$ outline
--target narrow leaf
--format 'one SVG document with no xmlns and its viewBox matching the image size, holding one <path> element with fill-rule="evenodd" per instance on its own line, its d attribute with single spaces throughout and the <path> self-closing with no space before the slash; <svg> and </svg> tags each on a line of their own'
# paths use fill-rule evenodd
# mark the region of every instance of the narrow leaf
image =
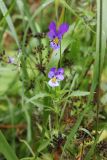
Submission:
<svg viewBox="0 0 107 160">
<path fill-rule="evenodd" d="M 13 150 L 8 143 L 5 138 L 1 131 L 0 132 L 0 151 L 4 156 L 7 160 L 18 160 L 17 156 L 16 155 Z"/>
<path fill-rule="evenodd" d="M 9 27 L 14 38 L 17 44 L 18 48 L 20 48 L 20 46 L 16 32 L 14 27 L 13 23 L 9 14 L 7 14 L 8 10 L 4 2 L 2 1 L 4 0 L 0 0 L 0 9 L 4 17 L 5 17 Z M 6 14 L 6 18 L 5 16 Z"/>
</svg>

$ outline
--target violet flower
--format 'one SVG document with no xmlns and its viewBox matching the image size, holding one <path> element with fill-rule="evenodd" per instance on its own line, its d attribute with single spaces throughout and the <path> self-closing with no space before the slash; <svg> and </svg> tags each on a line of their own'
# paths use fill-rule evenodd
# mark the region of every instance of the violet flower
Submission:
<svg viewBox="0 0 107 160">
<path fill-rule="evenodd" d="M 12 63 L 10 64 L 14 63 L 14 60 L 16 60 L 12 57 L 8 57 L 8 63 Z"/>
<path fill-rule="evenodd" d="M 51 31 L 48 32 L 48 36 L 50 39 L 51 40 L 50 45 L 53 49 L 59 49 L 60 47 L 60 43 L 62 39 L 62 37 L 64 34 L 64 33 L 68 31 L 69 27 L 70 26 L 66 23 L 61 24 L 59 27 L 60 28 L 57 28 L 55 22 L 52 21 L 49 26 L 49 30 Z"/>
<path fill-rule="evenodd" d="M 61 80 L 62 81 L 64 78 L 63 73 L 64 75 L 64 69 L 62 68 L 57 69 L 54 67 L 52 68 L 51 68 L 48 74 L 48 78 L 50 78 L 49 82 L 47 83 L 52 87 L 60 86 L 59 85 Z"/>
</svg>

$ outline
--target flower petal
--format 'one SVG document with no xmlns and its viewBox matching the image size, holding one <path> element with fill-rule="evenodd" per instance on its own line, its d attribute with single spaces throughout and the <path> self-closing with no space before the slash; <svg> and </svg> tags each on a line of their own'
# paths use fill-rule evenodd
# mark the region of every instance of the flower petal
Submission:
<svg viewBox="0 0 107 160">
<path fill-rule="evenodd" d="M 54 67 L 49 70 L 55 73 L 56 71 L 56 67 Z"/>
<path fill-rule="evenodd" d="M 50 71 L 48 74 L 48 78 L 53 78 L 55 74 L 53 73 L 55 72 Z"/>
<path fill-rule="evenodd" d="M 64 69 L 63 68 L 59 68 L 57 71 L 58 74 L 64 74 Z"/>
<path fill-rule="evenodd" d="M 64 76 L 61 74 L 57 74 L 59 75 L 56 75 L 57 80 L 61 81 L 64 80 Z"/>
<path fill-rule="evenodd" d="M 50 44 L 51 48 L 55 49 L 56 50 L 60 48 L 60 44 L 56 44 L 52 41 Z"/>
<path fill-rule="evenodd" d="M 62 23 L 64 24 L 61 24 L 59 28 L 58 33 L 62 35 L 66 32 L 68 31 L 69 27 L 70 26 L 66 23 Z"/>
<path fill-rule="evenodd" d="M 50 39 L 53 40 L 56 36 L 56 31 L 55 33 L 52 29 L 49 33 L 48 31 L 48 34 L 47 34 Z"/>
<path fill-rule="evenodd" d="M 55 33 L 56 31 L 56 25 L 54 21 L 52 21 L 49 26 L 49 29 L 54 31 Z"/>
<path fill-rule="evenodd" d="M 51 68 L 49 73 L 48 74 L 48 78 L 53 78 L 54 77 L 56 72 L 56 68 L 54 67 L 52 68 Z"/>
<path fill-rule="evenodd" d="M 59 84 L 58 81 L 57 81 L 53 83 L 52 80 L 53 79 L 49 80 L 48 84 L 52 87 L 56 87 L 60 85 Z"/>
</svg>

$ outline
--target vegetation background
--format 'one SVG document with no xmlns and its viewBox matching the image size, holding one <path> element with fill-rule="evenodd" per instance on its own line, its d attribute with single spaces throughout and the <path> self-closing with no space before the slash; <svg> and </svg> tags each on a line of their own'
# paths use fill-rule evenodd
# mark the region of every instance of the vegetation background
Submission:
<svg viewBox="0 0 107 160">
<path fill-rule="evenodd" d="M 107 77 L 107 65 L 106 60 L 107 56 L 106 52 L 107 52 L 106 44 L 107 40 L 107 17 L 106 12 L 107 0 L 26 0 L 0 0 L 0 131 L 0 160 L 54 160 L 107 160 Z M 69 23 L 69 31 L 65 34 L 61 43 L 61 50 L 54 51 L 50 48 L 50 43 L 47 36 L 49 24 L 54 20 L 58 26 L 64 22 Z M 60 58 L 60 51 L 62 55 L 61 65 L 65 71 L 65 78 L 63 82 L 61 82 L 60 87 L 52 88 L 48 85 L 48 73 L 51 67 L 58 67 Z M 9 59 L 10 57 L 14 58 L 14 63 L 9 63 Z"/>
</svg>

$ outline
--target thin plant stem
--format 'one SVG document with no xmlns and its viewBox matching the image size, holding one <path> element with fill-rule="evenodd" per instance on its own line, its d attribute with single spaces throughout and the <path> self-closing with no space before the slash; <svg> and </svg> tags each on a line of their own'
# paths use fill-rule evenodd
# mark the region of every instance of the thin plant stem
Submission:
<svg viewBox="0 0 107 160">
<path fill-rule="evenodd" d="M 84 141 L 83 139 L 82 148 L 81 155 L 80 159 L 83 160 L 84 152 Z"/>
<path fill-rule="evenodd" d="M 61 52 L 61 41 L 60 43 L 60 61 L 59 65 L 61 68 L 61 57 L 62 59 Z"/>
<path fill-rule="evenodd" d="M 55 9 L 56 19 L 57 25 L 58 23 L 58 18 L 59 20 L 58 13 L 58 7 L 59 5 L 57 1 L 55 1 Z"/>
<path fill-rule="evenodd" d="M 20 142 L 24 143 L 29 150 L 33 157 L 34 159 L 35 155 L 35 154 L 30 146 L 25 140 L 21 139 L 20 138 Z"/>
<path fill-rule="evenodd" d="M 101 74 L 101 58 L 102 44 L 102 0 L 100 0 L 100 23 L 99 38 L 99 53 L 98 57 L 99 55 L 98 68 L 99 66 L 98 71 L 98 79 L 97 94 L 97 105 L 96 120 L 96 137 L 98 137 L 98 128 L 99 118 L 99 114 L 100 100 L 100 88 Z"/>
</svg>

